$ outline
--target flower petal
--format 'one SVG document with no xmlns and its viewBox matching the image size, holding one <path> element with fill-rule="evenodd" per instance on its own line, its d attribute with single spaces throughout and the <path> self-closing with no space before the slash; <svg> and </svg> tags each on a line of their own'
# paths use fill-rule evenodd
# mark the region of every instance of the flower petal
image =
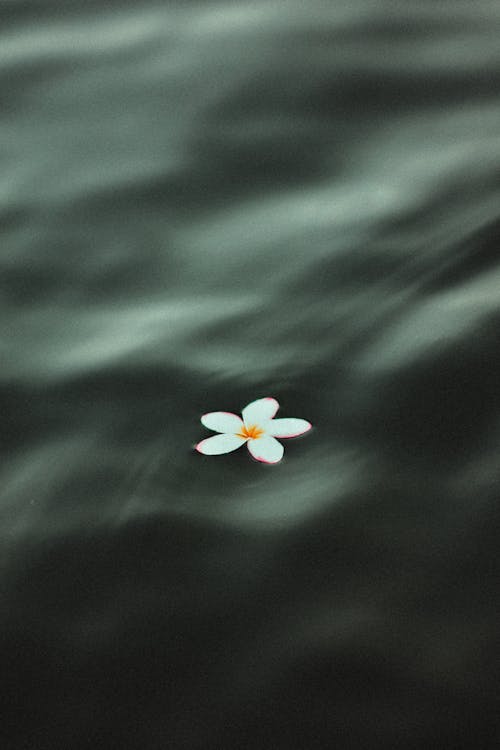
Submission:
<svg viewBox="0 0 500 750">
<path fill-rule="evenodd" d="M 255 459 L 262 462 L 272 464 L 277 463 L 283 458 L 284 449 L 282 445 L 273 437 L 265 435 L 264 437 L 248 440 L 248 450 Z"/>
<path fill-rule="evenodd" d="M 274 398 L 268 397 L 253 401 L 242 410 L 242 415 L 244 423 L 248 426 L 255 425 L 259 425 L 273 418 L 279 407 L 278 403 Z"/>
<path fill-rule="evenodd" d="M 235 434 L 241 431 L 243 423 L 240 417 L 235 414 L 227 412 L 213 412 L 205 414 L 201 417 L 201 421 L 204 426 L 216 432 L 223 433 L 230 433 Z"/>
<path fill-rule="evenodd" d="M 283 438 L 295 437 L 304 433 L 311 429 L 312 425 L 307 420 L 296 418 L 281 418 L 270 421 L 266 426 L 266 434 Z"/>
<path fill-rule="evenodd" d="M 195 447 L 197 451 L 205 455 L 218 455 L 228 453 L 233 451 L 240 447 L 247 440 L 232 434 L 220 434 L 205 439 L 198 443 Z"/>
</svg>

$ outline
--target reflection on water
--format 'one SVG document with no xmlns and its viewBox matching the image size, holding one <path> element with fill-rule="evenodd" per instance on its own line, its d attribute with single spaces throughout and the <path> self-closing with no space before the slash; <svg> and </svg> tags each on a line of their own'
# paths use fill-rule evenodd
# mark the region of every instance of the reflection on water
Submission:
<svg viewBox="0 0 500 750">
<path fill-rule="evenodd" d="M 283 2 L 249 3 L 66 3 L 5 0 L 0 9 L 0 211 L 2 299 L 2 481 L 0 487 L 3 560 L 2 670 L 6 700 L 5 748 L 105 747 L 279 750 L 323 748 L 488 747 L 496 724 L 495 601 L 500 392 L 498 387 L 500 78 L 499 7 L 488 0 L 432 4 Z M 232 410 L 266 393 L 277 396 L 285 414 L 306 414 L 316 428 L 306 441 L 290 441 L 282 465 L 264 468 L 241 454 L 204 458 L 191 449 L 200 436 L 199 414 L 225 406 Z M 24 721 L 12 708 L 23 695 Z"/>
</svg>

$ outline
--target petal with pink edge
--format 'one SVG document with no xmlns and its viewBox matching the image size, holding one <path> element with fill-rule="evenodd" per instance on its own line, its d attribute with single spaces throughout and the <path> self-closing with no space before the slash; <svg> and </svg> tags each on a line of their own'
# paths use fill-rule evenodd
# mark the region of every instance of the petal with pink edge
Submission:
<svg viewBox="0 0 500 750">
<path fill-rule="evenodd" d="M 197 451 L 205 455 L 218 455 L 228 453 L 233 451 L 240 447 L 247 440 L 232 434 L 220 434 L 205 439 L 203 440 L 195 446 Z"/>
<path fill-rule="evenodd" d="M 266 427 L 266 433 L 272 436 L 283 438 L 295 437 L 305 433 L 312 428 L 311 423 L 306 420 L 297 418 L 281 418 L 272 420 Z"/>
<path fill-rule="evenodd" d="M 272 464 L 278 463 L 282 459 L 284 452 L 284 448 L 274 437 L 268 436 L 262 436 L 264 437 L 248 440 L 248 449 L 252 456 L 257 460 L 265 463 Z"/>
<path fill-rule="evenodd" d="M 254 425 L 259 425 L 273 418 L 279 407 L 278 403 L 274 398 L 268 397 L 253 401 L 242 410 L 242 414 L 243 420 L 247 426 Z"/>
<path fill-rule="evenodd" d="M 235 434 L 241 431 L 243 423 L 240 417 L 235 414 L 227 412 L 213 412 L 205 414 L 201 417 L 201 421 L 204 426 L 216 432 L 223 433 L 230 433 Z"/>
</svg>

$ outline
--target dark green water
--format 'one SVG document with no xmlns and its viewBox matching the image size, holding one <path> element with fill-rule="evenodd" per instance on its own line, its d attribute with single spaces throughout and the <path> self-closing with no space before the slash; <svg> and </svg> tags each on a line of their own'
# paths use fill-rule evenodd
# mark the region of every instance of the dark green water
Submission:
<svg viewBox="0 0 500 750">
<path fill-rule="evenodd" d="M 500 7 L 497 2 L 300 2 L 293 0 L 248 3 L 3 0 L 0 4 L 0 72 L 1 484 L 0 734 L 2 750 L 401 750 L 498 748 L 498 552 L 500 456 L 500 42 Z M 198 455 L 192 446 L 208 434 L 198 420 L 207 410 L 237 411 L 261 395 L 278 398 L 282 416 L 304 417 L 315 425 L 311 435 L 287 443 L 284 462 L 270 467 L 251 461 L 245 450 L 214 458 Z"/>
</svg>

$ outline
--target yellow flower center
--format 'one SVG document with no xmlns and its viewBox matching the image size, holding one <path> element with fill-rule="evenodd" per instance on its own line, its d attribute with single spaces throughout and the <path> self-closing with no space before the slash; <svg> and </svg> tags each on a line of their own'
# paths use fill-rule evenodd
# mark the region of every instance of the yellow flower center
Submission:
<svg viewBox="0 0 500 750">
<path fill-rule="evenodd" d="M 239 433 L 237 433 L 238 436 L 247 439 L 256 439 L 260 437 L 264 432 L 261 428 L 256 425 L 251 425 L 247 426 L 243 425 Z"/>
</svg>

